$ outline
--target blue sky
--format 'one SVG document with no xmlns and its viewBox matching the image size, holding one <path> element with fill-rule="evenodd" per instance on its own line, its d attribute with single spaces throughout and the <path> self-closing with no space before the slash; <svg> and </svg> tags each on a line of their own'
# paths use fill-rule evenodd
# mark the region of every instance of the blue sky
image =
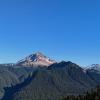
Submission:
<svg viewBox="0 0 100 100">
<path fill-rule="evenodd" d="M 100 1 L 98 0 L 0 0 L 0 63 L 4 63 L 15 62 L 28 55 L 34 52 L 39 51 L 43 52 L 45 54 L 50 57 L 59 61 L 62 60 L 70 60 L 77 63 L 81 65 L 87 65 L 95 63 L 100 63 L 100 10 Z"/>
</svg>

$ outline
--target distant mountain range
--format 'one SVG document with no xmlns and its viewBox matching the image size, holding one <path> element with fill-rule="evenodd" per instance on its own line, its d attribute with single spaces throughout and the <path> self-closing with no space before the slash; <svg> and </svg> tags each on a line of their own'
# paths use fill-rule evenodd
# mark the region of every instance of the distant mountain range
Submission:
<svg viewBox="0 0 100 100">
<path fill-rule="evenodd" d="M 88 66 L 85 68 L 83 68 L 76 64 L 71 62 L 71 61 L 66 62 L 66 61 L 57 62 L 53 60 L 39 52 L 32 54 L 23 59 L 19 61 L 15 64 L 11 63 L 12 64 L 1 64 L 0 67 L 0 96 L 1 100 L 60 100 L 63 96 L 72 95 L 84 94 L 87 92 L 85 91 L 90 91 L 91 89 L 96 87 L 96 86 L 100 85 L 100 66 L 99 64 L 95 64 Z"/>
</svg>

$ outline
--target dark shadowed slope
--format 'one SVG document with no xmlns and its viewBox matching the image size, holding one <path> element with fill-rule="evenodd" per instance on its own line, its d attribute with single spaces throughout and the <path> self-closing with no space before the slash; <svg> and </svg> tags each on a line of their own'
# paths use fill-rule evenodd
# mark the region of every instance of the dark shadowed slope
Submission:
<svg viewBox="0 0 100 100">
<path fill-rule="evenodd" d="M 0 100 L 2 98 L 5 92 L 4 88 L 7 87 L 11 87 L 23 82 L 24 82 L 25 78 L 26 80 L 27 78 L 35 69 L 31 68 L 24 68 L 23 66 L 23 68 L 19 66 L 13 67 L 15 66 L 6 65 L 8 66 L 2 65 L 0 65 Z"/>
<path fill-rule="evenodd" d="M 28 77 L 25 81 L 21 83 L 16 85 L 17 86 L 13 86 L 9 88 L 5 88 L 5 92 L 6 90 L 4 97 L 3 96 L 2 100 L 13 100 L 13 97 L 14 93 L 19 92 L 17 91 L 21 91 L 21 89 L 25 87 L 29 84 L 30 84 L 30 83 L 33 79 L 37 73 L 37 69 L 36 71 L 34 71 L 33 75 Z"/>
</svg>

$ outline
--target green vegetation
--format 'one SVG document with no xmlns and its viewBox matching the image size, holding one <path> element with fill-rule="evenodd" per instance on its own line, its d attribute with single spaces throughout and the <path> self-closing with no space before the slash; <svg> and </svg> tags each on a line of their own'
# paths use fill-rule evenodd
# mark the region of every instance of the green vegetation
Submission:
<svg viewBox="0 0 100 100">
<path fill-rule="evenodd" d="M 22 67 L 24 68 L 20 67 L 15 67 L 17 68 L 10 66 L 8 66 L 0 65 L 0 100 L 2 98 L 5 93 L 5 92 L 4 88 L 9 87 L 16 86 L 16 85 L 21 83 L 25 81 L 24 80 L 29 76 L 29 74 L 34 70 L 30 68 L 26 68 Z"/>
<path fill-rule="evenodd" d="M 38 69 L 37 73 L 33 76 L 35 77 L 32 76 L 32 78 L 31 82 L 27 85 L 26 85 L 19 90 L 20 89 L 18 88 L 16 89 L 20 91 L 16 91 L 15 93 L 11 93 L 11 96 L 6 96 L 12 100 L 58 100 L 64 96 L 69 95 L 77 95 L 81 94 L 81 95 L 86 93 L 86 91 L 91 89 L 91 88 L 96 86 L 98 84 L 87 75 L 89 74 L 84 73 L 82 68 L 81 68 L 77 65 L 70 62 L 62 62 L 58 64 L 55 64 L 46 69 Z"/>
<path fill-rule="evenodd" d="M 2 100 L 59 100 L 63 98 L 61 97 L 65 97 L 67 96 L 69 97 L 63 99 L 66 100 L 85 100 L 89 100 L 89 99 L 84 99 L 85 97 L 86 96 L 80 96 L 86 94 L 86 92 L 91 90 L 91 88 L 93 88 L 100 84 L 100 81 L 97 80 L 100 80 L 100 73 L 99 73 L 92 71 L 84 72 L 84 70 L 82 68 L 75 64 L 71 62 L 60 62 L 62 63 L 57 63 L 45 68 L 37 68 L 36 70 L 32 71 L 35 68 L 29 69 L 31 68 L 22 68 L 24 67 L 16 68 L 12 68 L 10 67 L 7 69 L 4 70 L 10 72 L 12 77 L 16 76 L 15 77 L 14 79 L 15 79 L 17 78 L 20 83 L 18 84 L 12 85 L 13 82 L 11 81 L 10 85 L 11 85 L 9 88 L 8 84 L 5 89 L 5 95 Z M 4 81 L 10 79 L 12 80 L 13 78 L 10 77 Z M 86 97 L 87 98 L 91 94 L 87 93 L 88 94 Z M 3 75 L 7 75 L 6 72 L 5 74 L 1 74 Z M 78 95 L 81 95 L 77 97 L 76 96 Z M 95 98 L 98 100 L 97 97 Z M 90 100 L 93 100 L 91 98 Z M 70 96 L 73 95 L 75 96 Z M 4 85 L 3 87 L 5 87 Z"/>
<path fill-rule="evenodd" d="M 96 90 L 93 91 L 93 90 L 89 93 L 90 92 L 85 93 L 87 94 L 83 96 L 84 95 L 75 96 L 71 95 L 73 96 L 68 96 L 65 98 L 61 100 L 100 100 L 100 87 L 97 87 Z"/>
</svg>

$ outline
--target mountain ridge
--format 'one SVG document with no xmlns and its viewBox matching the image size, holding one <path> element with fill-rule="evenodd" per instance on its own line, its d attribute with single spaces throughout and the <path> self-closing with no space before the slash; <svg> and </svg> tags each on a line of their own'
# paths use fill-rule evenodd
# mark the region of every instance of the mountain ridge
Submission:
<svg viewBox="0 0 100 100">
<path fill-rule="evenodd" d="M 93 64 L 88 68 L 80 67 L 80 65 L 77 65 L 77 64 L 70 61 L 65 61 L 57 62 L 47 57 L 43 54 L 39 52 L 39 53 L 32 54 L 14 64 L 15 63 L 4 64 L 0 64 L 0 78 L 2 79 L 0 82 L 0 99 L 6 93 L 6 96 L 3 100 L 6 98 L 9 98 L 7 94 L 9 94 L 6 92 L 8 92 L 12 91 L 10 95 L 10 96 L 15 98 L 11 100 L 19 100 L 21 97 L 22 99 L 20 100 L 34 100 L 35 97 L 35 100 L 58 100 L 61 96 L 72 95 L 84 94 L 86 91 L 91 89 L 100 84 L 100 71 L 98 70 L 99 66 L 99 64 Z M 26 84 L 27 82 L 31 77 L 32 80 L 27 84 Z M 7 75 L 9 77 L 4 77 Z M 25 96 L 24 94 L 27 92 L 27 93 Z M 18 82 L 15 81 L 18 80 Z M 6 88 L 6 90 L 3 89 Z M 36 70 L 36 74 L 35 72 Z M 34 79 L 33 77 L 34 75 Z M 30 63 L 31 62 L 33 63 Z M 13 90 L 14 89 L 16 90 Z"/>
<path fill-rule="evenodd" d="M 95 76 L 92 78 L 91 74 L 87 73 L 84 73 L 82 68 L 76 64 L 69 61 L 67 62 L 62 62 L 53 64 L 48 67 L 45 68 L 37 69 L 38 70 L 31 82 L 26 86 L 21 88 L 21 90 L 19 90 L 15 93 L 12 93 L 11 97 L 13 97 L 14 98 L 10 100 L 20 100 L 21 97 L 21 100 L 59 100 L 60 97 L 69 95 L 73 95 L 84 94 L 84 93 L 92 88 L 96 87 L 100 82 L 95 80 L 97 80 L 100 79 L 100 77 L 96 78 Z M 97 75 L 100 76 L 100 74 Z M 33 74 L 34 76 L 34 73 Z M 26 93 L 28 94 L 25 94 Z"/>
</svg>

